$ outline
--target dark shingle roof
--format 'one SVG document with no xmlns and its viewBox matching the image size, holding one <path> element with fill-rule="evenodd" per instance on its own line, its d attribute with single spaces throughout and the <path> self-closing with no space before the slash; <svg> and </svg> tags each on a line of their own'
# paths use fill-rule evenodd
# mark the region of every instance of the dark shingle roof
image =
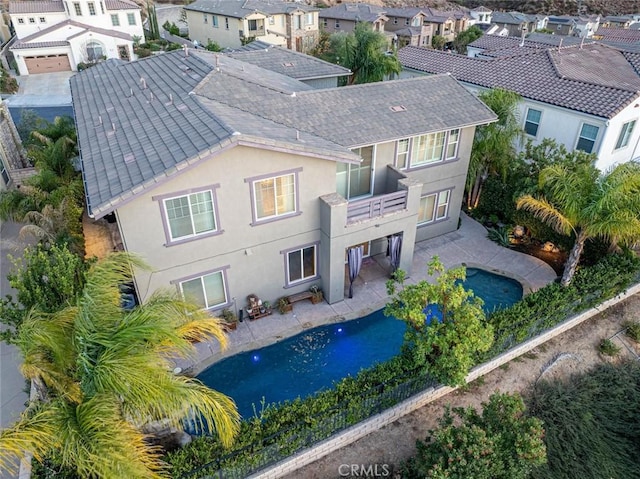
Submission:
<svg viewBox="0 0 640 479">
<path fill-rule="evenodd" d="M 405 18 L 412 18 L 421 13 L 422 13 L 426 16 L 427 14 L 423 10 L 419 8 L 406 7 L 404 8 L 387 8 L 384 10 L 386 15 L 390 17 Z"/>
<path fill-rule="evenodd" d="M 300 80 L 306 80 L 320 78 L 348 76 L 352 73 L 349 69 L 321 60 L 317 58 L 290 50 L 285 48 L 264 44 L 264 42 L 253 42 L 268 46 L 257 49 L 251 48 L 245 48 L 227 53 L 228 56 L 260 67 L 275 72 Z"/>
<path fill-rule="evenodd" d="M 483 49 L 482 56 L 489 57 L 497 57 L 510 56 L 528 53 L 533 50 L 548 49 L 560 46 L 566 47 L 566 46 L 583 44 L 583 46 L 595 43 L 591 40 L 581 38 L 562 35 L 553 35 L 538 33 L 532 33 L 523 40 L 522 38 L 513 36 L 504 37 L 497 35 L 484 35 L 472 42 L 467 46 Z"/>
<path fill-rule="evenodd" d="M 253 13 L 258 12 L 268 15 L 288 13 L 298 10 L 307 12 L 318 11 L 318 8 L 301 3 L 273 0 L 262 1 L 258 0 L 195 0 L 197 1 L 183 7 L 186 10 L 217 14 L 223 16 L 234 18 L 243 18 Z"/>
<path fill-rule="evenodd" d="M 404 67 L 433 74 L 449 72 L 461 81 L 488 88 L 499 87 L 514 91 L 526 98 L 610 119 L 639 96 L 640 78 L 636 71 L 622 53 L 603 45 L 593 44 L 587 48 L 569 47 L 560 49 L 533 51 L 515 56 L 490 59 L 481 59 L 409 46 L 399 50 L 399 58 Z"/>
<path fill-rule="evenodd" d="M 198 51 L 185 56 L 184 52 L 176 51 L 129 63 L 113 60 L 103 62 L 72 77 L 71 85 L 89 212 L 96 217 L 104 216 L 128 199 L 155 186 L 165 178 L 179 172 L 182 168 L 233 144 L 244 144 L 267 147 L 275 145 L 305 155 L 353 162 L 358 158 L 349 148 L 440 130 L 487 123 L 495 120 L 495 115 L 451 77 L 446 75 L 323 90 L 316 90 L 296 80 L 229 57 Z M 405 106 L 405 111 L 393 113 L 390 106 Z"/>
<path fill-rule="evenodd" d="M 54 12 L 63 12 L 65 11 L 63 3 L 61 0 L 34 0 L 30 1 L 13 1 L 9 3 L 9 14 L 45 13 Z"/>
<path fill-rule="evenodd" d="M 382 7 L 360 3 L 342 3 L 329 8 L 320 10 L 319 17 L 322 18 L 338 19 L 343 20 L 372 22 L 385 15 L 386 10 Z"/>
<path fill-rule="evenodd" d="M 70 42 L 66 41 L 50 41 L 46 42 L 39 42 L 27 43 L 19 42 L 15 43 L 11 46 L 11 50 L 25 49 L 32 48 L 38 48 L 55 47 L 68 46 Z"/>
<path fill-rule="evenodd" d="M 320 90 L 311 90 L 290 94 L 256 85 L 243 85 L 242 79 L 227 74 L 208 76 L 196 89 L 196 94 L 293 128 L 323 137 L 349 148 L 447 129 L 490 122 L 495 116 L 485 105 L 475 99 L 456 81 L 448 75 L 443 75 Z M 404 107 L 404 111 L 394 112 L 391 108 L 398 106 Z M 223 64 L 220 71 L 225 74 L 226 70 Z"/>
<path fill-rule="evenodd" d="M 105 0 L 105 6 L 107 10 L 119 10 L 136 9 L 136 10 L 140 9 L 140 6 L 134 2 L 130 0 Z"/>
<path fill-rule="evenodd" d="M 492 24 L 516 24 L 532 22 L 536 20 L 535 16 L 521 13 L 517 12 L 493 12 L 492 17 Z"/>
</svg>

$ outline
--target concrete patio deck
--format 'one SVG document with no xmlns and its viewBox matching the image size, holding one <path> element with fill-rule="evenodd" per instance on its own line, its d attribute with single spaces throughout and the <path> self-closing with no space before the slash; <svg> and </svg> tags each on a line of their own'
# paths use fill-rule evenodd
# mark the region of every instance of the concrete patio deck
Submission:
<svg viewBox="0 0 640 479">
<path fill-rule="evenodd" d="M 197 374 L 210 365 L 223 358 L 237 353 L 262 347 L 294 335 L 307 329 L 322 325 L 361 317 L 382 308 L 388 300 L 385 283 L 389 278 L 389 263 L 384 254 L 365 260 L 359 276 L 353 284 L 353 298 L 347 299 L 348 280 L 345 284 L 345 300 L 331 305 L 325 302 L 314 305 L 309 301 L 302 301 L 295 304 L 292 312 L 281 316 L 276 310 L 272 315 L 253 321 L 240 321 L 236 330 L 229 333 L 227 350 L 221 351 L 216 341 L 196 344 L 198 355 L 192 360 L 178 360 L 175 365 L 190 374 Z M 555 280 L 556 274 L 548 264 L 536 258 L 500 246 L 488 239 L 486 230 L 482 225 L 463 214 L 461 220 L 461 226 L 457 231 L 416 244 L 414 253 L 412 274 L 407 283 L 415 283 L 428 278 L 426 265 L 436 254 L 448 269 L 463 264 L 470 267 L 479 267 L 517 279 L 523 284 L 525 293 L 536 290 Z M 244 305 L 244 298 L 236 299 L 238 309 Z"/>
</svg>

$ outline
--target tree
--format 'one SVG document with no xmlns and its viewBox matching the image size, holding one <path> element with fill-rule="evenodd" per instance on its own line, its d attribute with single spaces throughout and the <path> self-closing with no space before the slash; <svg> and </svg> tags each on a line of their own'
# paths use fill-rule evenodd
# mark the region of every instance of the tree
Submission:
<svg viewBox="0 0 640 479">
<path fill-rule="evenodd" d="M 87 274 L 85 286 L 75 304 L 51 315 L 34 309 L 28 313 L 19 329 L 16 343 L 24 359 L 21 371 L 36 387 L 40 400 L 32 403 L 16 424 L 0 432 L 0 467 L 6 467 L 10 456 L 31 453 L 38 460 L 48 457 L 58 458 L 61 466 L 72 469 L 79 477 L 105 477 L 157 478 L 166 476 L 165 466 L 160 459 L 160 450 L 149 443 L 142 429 L 149 422 L 161 420 L 178 429 L 185 418 L 191 417 L 198 427 L 217 433 L 224 445 L 229 447 L 239 428 L 239 417 L 232 399 L 208 388 L 195 379 L 173 374 L 170 357 L 196 355 L 192 342 L 215 338 L 225 347 L 226 340 L 220 321 L 170 293 L 156 293 L 142 306 L 126 311 L 121 308 L 119 284 L 131 281 L 131 267 L 146 267 L 138 258 L 124 253 L 115 253 L 93 266 Z"/>
<path fill-rule="evenodd" d="M 636 241 L 640 236 L 640 164 L 630 162 L 619 165 L 605 173 L 600 173 L 593 165 L 586 163 L 571 165 L 560 164 L 547 167 L 540 172 L 539 185 L 542 193 L 536 196 L 525 194 L 517 199 L 516 207 L 530 212 L 537 218 L 551 227 L 557 232 L 564 235 L 574 235 L 575 239 L 560 282 L 564 286 L 569 285 L 576 271 L 587 239 L 599 237 L 613 244 L 630 244 Z"/>
<path fill-rule="evenodd" d="M 393 316 L 404 321 L 408 326 L 404 340 L 404 349 L 406 354 L 410 354 L 416 364 L 422 367 L 439 381 L 447 385 L 462 385 L 469 370 L 475 363 L 476 353 L 488 351 L 493 341 L 493 329 L 486 321 L 481 299 L 474 296 L 473 291 L 467 291 L 461 283 L 466 278 L 466 269 L 462 267 L 446 270 L 438 257 L 433 257 L 428 266 L 429 276 L 440 274 L 434 284 L 424 280 L 414 285 L 405 285 L 405 273 L 401 269 L 394 273 L 394 278 L 387 282 L 387 292 L 392 298 L 383 311 L 386 316 Z"/>
<path fill-rule="evenodd" d="M 457 53 L 465 55 L 467 54 L 467 45 L 479 38 L 483 35 L 483 31 L 478 27 L 474 25 L 467 29 L 457 34 L 455 39 L 453 43 L 455 49 Z"/>
<path fill-rule="evenodd" d="M 338 33 L 330 35 L 330 46 L 321 58 L 331 62 L 339 64 L 351 70 L 352 74 L 348 81 L 348 85 L 382 81 L 387 76 L 400 73 L 401 65 L 395 54 L 387 54 L 388 44 L 386 37 L 381 32 L 373 31 L 371 25 L 365 22 L 358 22 L 355 27 L 354 31 L 349 33 Z"/>
<path fill-rule="evenodd" d="M 412 479 L 422 478 L 441 479 L 526 479 L 534 468 L 546 463 L 546 448 L 543 440 L 544 432 L 541 420 L 524 416 L 525 407 L 520 395 L 501 394 L 497 393 L 491 396 L 488 403 L 483 403 L 482 415 L 473 408 L 454 408 L 452 413 L 448 407 L 439 422 L 439 429 L 429 431 L 430 437 L 425 441 L 417 441 L 417 455 L 405 463 L 402 468 L 402 477 Z"/>
<path fill-rule="evenodd" d="M 437 50 L 443 50 L 446 44 L 446 39 L 442 36 L 438 35 L 434 35 L 432 39 L 432 47 Z"/>
<path fill-rule="evenodd" d="M 481 93 L 479 97 L 498 117 L 497 122 L 481 126 L 476 129 L 472 150 L 466 185 L 467 193 L 467 205 L 471 210 L 477 206 L 481 192 L 483 183 L 489 175 L 500 175 L 505 179 L 510 165 L 516 154 L 516 143 L 522 139 L 523 133 L 517 114 L 517 106 L 521 98 L 517 93 L 497 88 Z"/>
</svg>

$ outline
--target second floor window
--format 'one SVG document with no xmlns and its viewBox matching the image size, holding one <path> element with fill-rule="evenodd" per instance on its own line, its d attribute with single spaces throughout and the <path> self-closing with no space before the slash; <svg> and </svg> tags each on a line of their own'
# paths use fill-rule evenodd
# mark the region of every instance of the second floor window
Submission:
<svg viewBox="0 0 640 479">
<path fill-rule="evenodd" d="M 396 142 L 396 167 L 401 169 L 408 168 L 416 168 L 444 161 L 451 161 L 457 158 L 458 150 L 460 139 L 460 128 L 446 132 L 440 132 L 423 135 L 409 139 L 401 139 Z"/>
<path fill-rule="evenodd" d="M 255 216 L 257 221 L 288 215 L 296 212 L 296 174 L 292 173 L 284 175 L 253 181 L 252 185 L 255 204 Z"/>
<path fill-rule="evenodd" d="M 527 135 L 533 136 L 537 136 L 539 126 L 541 117 L 541 111 L 529 108 L 527 111 L 527 114 L 525 122 L 525 126 L 524 128 Z"/>
<path fill-rule="evenodd" d="M 314 25 L 314 17 L 313 13 L 307 13 L 305 17 L 305 25 Z"/>
<path fill-rule="evenodd" d="M 82 16 L 82 12 L 80 3 L 76 2 L 73 3 L 75 13 L 77 16 Z"/>
<path fill-rule="evenodd" d="M 300 29 L 301 27 L 301 23 L 302 15 L 294 15 L 294 29 Z"/>
<path fill-rule="evenodd" d="M 325 17 L 323 20 L 323 27 L 326 28 L 327 28 L 328 24 L 328 21 Z"/>
<path fill-rule="evenodd" d="M 18 23 L 20 24 L 24 24 L 24 18 L 18 18 Z"/>
<path fill-rule="evenodd" d="M 422 22 L 422 20 L 420 16 L 419 16 L 412 18 L 412 26 L 417 27 L 421 26 Z"/>
<path fill-rule="evenodd" d="M 136 25 L 136 21 L 135 14 L 133 13 L 128 13 L 127 15 L 128 23 L 130 26 L 134 26 Z"/>
<path fill-rule="evenodd" d="M 212 25 L 214 28 L 218 28 L 219 24 L 218 23 L 218 17 L 214 15 L 212 17 Z"/>
<path fill-rule="evenodd" d="M 340 28 L 340 24 L 339 20 L 335 20 L 335 29 L 339 29 Z"/>
<path fill-rule="evenodd" d="M 584 151 L 588 153 L 592 153 L 593 152 L 599 129 L 599 127 L 592 125 L 587 124 L 583 124 L 581 130 L 576 146 L 576 149 Z"/>
<path fill-rule="evenodd" d="M 371 194 L 372 180 L 372 174 L 374 150 L 374 146 L 368 146 L 353 150 L 362 157 L 363 161 L 358 164 L 337 163 L 337 180 L 336 191 L 346 199 L 352 199 Z"/>
<path fill-rule="evenodd" d="M 203 14 L 203 21 L 206 25 L 208 22 L 208 18 L 207 14 Z"/>
<path fill-rule="evenodd" d="M 120 26 L 119 18 L 117 14 L 111 14 L 112 27 L 113 26 Z"/>
<path fill-rule="evenodd" d="M 95 4 L 94 2 L 89 2 L 88 5 L 88 9 L 90 16 L 94 16 L 96 15 L 96 11 Z"/>
<path fill-rule="evenodd" d="M 253 19 L 255 20 L 248 20 L 248 24 L 249 30 L 250 32 L 254 32 L 258 30 L 258 25 L 257 20 Z"/>
<path fill-rule="evenodd" d="M 629 142 L 635 126 L 636 120 L 631 121 L 624 124 L 621 131 L 616 143 L 615 149 L 619 149 L 628 146 Z"/>
<path fill-rule="evenodd" d="M 226 16 L 225 18 L 225 29 L 228 30 L 229 30 L 229 20 Z"/>
<path fill-rule="evenodd" d="M 166 214 L 171 240 L 181 239 L 191 237 L 210 232 L 216 231 L 217 227 L 213 201 L 213 195 L 211 190 L 207 190 L 191 194 L 167 199 L 164 200 L 164 207 Z"/>
</svg>

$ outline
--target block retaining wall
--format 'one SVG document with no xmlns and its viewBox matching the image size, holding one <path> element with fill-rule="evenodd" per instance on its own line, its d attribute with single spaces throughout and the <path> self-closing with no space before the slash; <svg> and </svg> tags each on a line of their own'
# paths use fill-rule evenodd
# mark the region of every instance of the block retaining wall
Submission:
<svg viewBox="0 0 640 479">
<path fill-rule="evenodd" d="M 376 430 L 381 428 L 439 398 L 448 394 L 457 388 L 443 386 L 436 388 L 430 388 L 391 408 L 339 433 L 309 449 L 288 458 L 267 469 L 250 476 L 250 479 L 276 479 L 288 474 L 348 445 Z M 640 283 L 632 286 L 625 292 L 587 311 L 573 317 L 563 322 L 551 329 L 511 349 L 488 362 L 473 368 L 466 378 L 466 382 L 470 382 L 488 373 L 576 326 L 635 294 L 640 292 Z"/>
</svg>

